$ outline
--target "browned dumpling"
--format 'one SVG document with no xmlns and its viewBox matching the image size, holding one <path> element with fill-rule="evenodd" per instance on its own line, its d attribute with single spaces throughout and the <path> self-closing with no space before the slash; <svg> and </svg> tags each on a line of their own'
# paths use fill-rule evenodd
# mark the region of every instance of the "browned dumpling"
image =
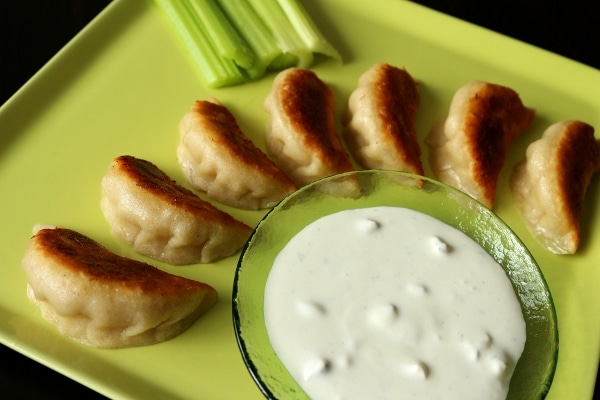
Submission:
<svg viewBox="0 0 600 400">
<path fill-rule="evenodd" d="M 424 171 L 420 157 L 421 151 L 416 132 L 415 121 L 420 101 L 417 83 L 407 71 L 384 63 L 378 63 L 365 72 L 359 79 L 357 88 L 353 91 L 349 98 L 347 111 L 344 117 L 344 138 L 350 152 L 356 161 L 363 167 L 369 169 L 398 170 L 423 175 Z"/>
<path fill-rule="evenodd" d="M 245 209 L 263 209 L 272 207 L 297 188 L 296 184 L 281 171 L 271 159 L 248 139 L 242 131 L 233 115 L 226 107 L 215 100 L 209 101 L 196 101 L 182 119 L 179 125 L 180 141 L 177 150 L 178 160 L 184 174 L 191 185 L 196 189 L 207 193 L 210 198 L 233 207 Z"/>
<path fill-rule="evenodd" d="M 533 236 L 548 250 L 557 254 L 574 254 L 578 248 L 580 240 L 580 223 L 582 218 L 584 197 L 592 176 L 600 170 L 600 140 L 595 140 L 593 127 L 583 122 L 573 120 L 558 122 L 548 127 L 540 139 L 530 144 L 526 152 L 526 158 L 514 168 L 511 184 L 517 208 L 520 212 Z"/>
<path fill-rule="evenodd" d="M 58 327 L 60 333 L 70 337 L 79 342 L 94 347 L 111 348 L 147 345 L 167 340 L 185 331 L 203 314 L 212 308 L 217 301 L 218 293 L 210 285 L 170 274 L 148 264 L 116 255 L 90 238 L 72 230 L 60 228 L 41 228 L 31 238 L 21 264 L 27 276 L 27 294 L 34 303 L 39 306 L 43 317 Z"/>
<path fill-rule="evenodd" d="M 533 122 L 535 111 L 524 106 L 518 94 L 511 88 L 481 81 L 471 81 L 459 89 L 453 97 L 447 117 L 437 126 L 432 131 L 427 139 L 430 150 L 430 163 L 435 176 L 441 181 L 462 190 L 490 208 L 494 205 L 497 182 L 509 148 L 514 139 Z"/>
<path fill-rule="evenodd" d="M 270 117 L 266 135 L 267 150 L 278 166 L 300 187 L 321 178 L 335 174 L 355 170 L 335 126 L 335 107 L 333 94 L 329 86 L 319 79 L 315 73 L 309 70 L 298 68 L 290 68 L 279 73 L 274 80 L 272 87 L 264 102 L 264 107 Z"/>
<path fill-rule="evenodd" d="M 177 184 L 156 166 L 148 161 L 129 156 L 121 156 L 114 159 L 102 180 L 101 209 L 110 225 L 113 236 L 132 246 L 133 250 L 143 255 L 172 264 L 208 263 L 227 257 L 237 252 L 245 244 L 253 229 L 204 200 L 189 190 Z"/>
</svg>

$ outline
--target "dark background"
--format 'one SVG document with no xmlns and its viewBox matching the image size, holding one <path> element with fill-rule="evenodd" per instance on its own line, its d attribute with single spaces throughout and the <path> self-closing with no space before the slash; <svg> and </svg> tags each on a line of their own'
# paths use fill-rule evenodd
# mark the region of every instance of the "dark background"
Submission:
<svg viewBox="0 0 600 400">
<path fill-rule="evenodd" d="M 595 2 L 587 0 L 575 0 L 556 2 L 549 0 L 512 0 L 492 1 L 470 0 L 417 0 L 416 2 L 562 55 L 600 70 L 600 21 Z M 64 45 L 108 4 L 110 0 L 17 0 L 19 1 L 0 1 L 0 106 L 13 94 Z M 23 399 L 104 398 L 89 389 L 1 345 L 0 347 L 0 398 Z"/>
</svg>

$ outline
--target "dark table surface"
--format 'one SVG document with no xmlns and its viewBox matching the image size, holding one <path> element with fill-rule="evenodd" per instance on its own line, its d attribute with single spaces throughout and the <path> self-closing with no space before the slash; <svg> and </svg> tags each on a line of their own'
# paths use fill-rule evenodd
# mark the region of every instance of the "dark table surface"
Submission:
<svg viewBox="0 0 600 400">
<path fill-rule="evenodd" d="M 600 34 L 597 27 L 598 21 L 595 3 L 587 0 L 573 0 L 554 3 L 546 0 L 505 0 L 497 2 L 474 0 L 417 0 L 416 2 L 551 51 L 600 70 Z M 109 0 L 62 0 L 54 1 L 21 0 L 0 2 L 0 105 L 12 95 L 63 46 L 110 2 Z M 25 399 L 104 398 L 95 392 L 5 347 L 0 345 L 0 398 Z"/>
</svg>

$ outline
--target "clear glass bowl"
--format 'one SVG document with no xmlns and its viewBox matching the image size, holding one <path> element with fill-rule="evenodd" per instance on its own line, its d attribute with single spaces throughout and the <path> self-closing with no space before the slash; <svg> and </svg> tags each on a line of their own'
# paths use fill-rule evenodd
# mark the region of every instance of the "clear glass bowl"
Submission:
<svg viewBox="0 0 600 400">
<path fill-rule="evenodd" d="M 265 284 L 275 257 L 290 239 L 307 225 L 321 217 L 341 210 L 379 206 L 392 206 L 405 207 L 428 214 L 464 232 L 488 251 L 505 270 L 521 303 L 527 331 L 526 344 L 511 381 L 508 399 L 543 399 L 550 387 L 555 371 L 558 352 L 558 336 L 556 314 L 551 295 L 543 275 L 531 254 L 521 241 L 505 223 L 487 208 L 469 196 L 453 188 L 430 179 L 401 172 L 381 171 L 358 171 L 329 177 L 306 186 L 286 198 L 268 213 L 257 226 L 241 254 L 234 279 L 233 296 L 233 318 L 235 331 L 242 356 L 251 375 L 268 399 L 307 399 L 306 395 L 290 375 L 271 347 L 264 321 L 263 306 Z"/>
</svg>

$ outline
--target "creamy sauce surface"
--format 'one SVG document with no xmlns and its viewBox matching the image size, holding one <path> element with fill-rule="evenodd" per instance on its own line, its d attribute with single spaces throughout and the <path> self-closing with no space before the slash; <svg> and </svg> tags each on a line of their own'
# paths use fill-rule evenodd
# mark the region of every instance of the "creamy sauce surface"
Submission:
<svg viewBox="0 0 600 400">
<path fill-rule="evenodd" d="M 374 207 L 339 212 L 319 219 L 299 232 L 277 256 L 268 278 L 265 290 L 265 318 L 269 338 L 280 359 L 304 391 L 313 399 L 506 399 L 509 381 L 526 339 L 525 325 L 519 302 L 503 269 L 484 249 L 460 231 L 432 217 L 409 209 L 393 207 Z"/>
</svg>

